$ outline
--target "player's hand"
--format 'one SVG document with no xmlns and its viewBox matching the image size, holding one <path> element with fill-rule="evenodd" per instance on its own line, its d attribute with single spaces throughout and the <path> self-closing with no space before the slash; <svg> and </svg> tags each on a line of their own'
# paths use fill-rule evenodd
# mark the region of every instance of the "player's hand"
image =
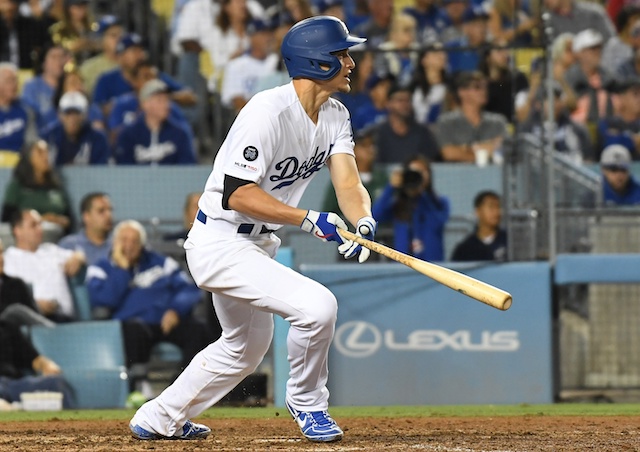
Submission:
<svg viewBox="0 0 640 452">
<path fill-rule="evenodd" d="M 338 247 L 339 252 L 344 255 L 345 259 L 349 259 L 359 254 L 358 259 L 359 263 L 363 263 L 370 257 L 370 250 L 355 242 L 348 241 Z M 356 235 L 373 241 L 377 224 L 374 218 L 369 216 L 365 217 L 362 217 L 358 222 L 356 226 Z"/>
<path fill-rule="evenodd" d="M 347 226 L 343 219 L 336 214 L 331 212 L 320 212 L 309 210 L 300 227 L 303 230 L 310 233 L 324 242 L 333 241 L 337 242 L 341 245 L 345 243 L 345 241 L 337 231 L 338 228 L 348 230 Z"/>
</svg>

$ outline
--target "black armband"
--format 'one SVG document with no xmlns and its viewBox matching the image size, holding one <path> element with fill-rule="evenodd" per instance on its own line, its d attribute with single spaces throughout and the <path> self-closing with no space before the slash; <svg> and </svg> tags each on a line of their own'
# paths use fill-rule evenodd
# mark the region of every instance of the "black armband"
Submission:
<svg viewBox="0 0 640 452">
<path fill-rule="evenodd" d="M 250 184 L 254 184 L 256 182 L 241 179 L 230 176 L 225 174 L 223 195 L 222 202 L 222 206 L 224 210 L 231 210 L 228 205 L 229 199 L 232 194 L 240 187 Z"/>
</svg>

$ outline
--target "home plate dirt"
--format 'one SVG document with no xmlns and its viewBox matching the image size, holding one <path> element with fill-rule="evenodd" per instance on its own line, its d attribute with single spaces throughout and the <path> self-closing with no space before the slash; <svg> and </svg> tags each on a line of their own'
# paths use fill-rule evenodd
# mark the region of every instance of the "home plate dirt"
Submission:
<svg viewBox="0 0 640 452">
<path fill-rule="evenodd" d="M 162 441 L 144 442 L 133 439 L 130 435 L 126 421 L 76 421 L 0 422 L 0 451 L 146 451 L 330 451 L 417 451 L 458 452 L 613 451 L 617 452 L 640 451 L 640 416 L 541 416 L 534 416 L 469 418 L 465 417 L 357 418 L 335 418 L 345 431 L 344 440 L 336 443 L 311 443 L 302 439 L 293 421 L 288 416 L 280 416 L 269 419 L 195 419 L 213 428 L 213 433 L 207 440 L 187 441 Z"/>
</svg>

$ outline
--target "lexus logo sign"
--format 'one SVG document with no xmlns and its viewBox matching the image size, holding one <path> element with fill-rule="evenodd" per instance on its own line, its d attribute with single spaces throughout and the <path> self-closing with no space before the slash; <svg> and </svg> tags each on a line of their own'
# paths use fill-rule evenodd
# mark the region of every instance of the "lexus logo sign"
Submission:
<svg viewBox="0 0 640 452">
<path fill-rule="evenodd" d="M 342 324 L 336 331 L 334 344 L 340 353 L 348 357 L 359 358 L 367 357 L 372 355 L 382 346 L 382 336 L 377 327 L 367 322 L 361 321 L 352 321 Z"/>
</svg>

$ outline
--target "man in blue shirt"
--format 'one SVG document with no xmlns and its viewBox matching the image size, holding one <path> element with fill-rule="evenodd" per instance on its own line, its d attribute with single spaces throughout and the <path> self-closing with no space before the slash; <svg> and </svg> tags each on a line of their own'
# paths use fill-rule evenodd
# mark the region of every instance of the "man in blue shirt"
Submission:
<svg viewBox="0 0 640 452">
<path fill-rule="evenodd" d="M 600 164 L 603 176 L 603 200 L 605 205 L 613 206 L 636 205 L 640 204 L 640 184 L 630 173 L 629 169 L 631 161 L 631 156 L 628 150 L 624 146 L 617 144 L 607 146 L 603 151 L 600 160 Z"/>
<path fill-rule="evenodd" d="M 91 124 L 87 119 L 88 101 L 83 93 L 75 91 L 69 91 L 62 96 L 59 103 L 59 120 L 52 123 L 43 133 L 43 137 L 48 143 L 56 166 L 73 164 L 77 165 L 98 164 L 105 164 L 109 162 L 110 156 L 110 149 L 105 134 L 93 128 Z"/>
<path fill-rule="evenodd" d="M 122 94 L 132 92 L 133 70 L 138 64 L 146 58 L 146 52 L 140 36 L 136 34 L 127 34 L 122 37 L 116 48 L 118 56 L 119 67 L 102 74 L 97 81 L 93 96 L 93 101 L 102 107 L 104 114 L 108 117 L 114 98 Z M 160 73 L 159 78 L 168 86 L 174 100 L 182 105 L 194 105 L 196 101 L 194 94 L 164 73 Z"/>
<path fill-rule="evenodd" d="M 182 126 L 169 117 L 170 105 L 168 90 L 168 86 L 160 80 L 151 80 L 144 85 L 140 92 L 139 99 L 143 114 L 133 123 L 123 128 L 117 139 L 114 154 L 114 158 L 118 164 L 192 164 L 197 163 L 193 145 L 193 136 L 186 131 Z"/>
<path fill-rule="evenodd" d="M 63 248 L 83 252 L 85 256 L 87 265 L 92 265 L 101 259 L 107 259 L 112 245 L 110 234 L 113 227 L 113 208 L 109 197 L 106 193 L 98 192 L 93 192 L 84 196 L 81 201 L 80 207 L 83 229 L 76 233 L 65 236 L 59 241 L 58 245 Z"/>
<path fill-rule="evenodd" d="M 489 15 L 482 6 L 468 9 L 463 16 L 462 37 L 446 42 L 445 46 L 449 49 L 448 53 L 449 71 L 454 74 L 463 71 L 472 71 L 478 69 L 481 58 L 481 49 L 489 44 L 487 37 Z M 464 51 L 459 48 L 466 48 Z"/>
<path fill-rule="evenodd" d="M 158 69 L 148 60 L 143 60 L 134 69 L 132 73 L 133 77 L 132 82 L 133 92 L 127 93 L 116 97 L 113 103 L 113 107 L 108 119 L 108 128 L 110 132 L 110 138 L 112 143 L 116 141 L 117 136 L 123 127 L 131 124 L 136 121 L 142 113 L 138 96 L 145 83 L 151 80 L 158 79 L 159 75 Z M 178 123 L 182 124 L 188 133 L 192 134 L 192 128 L 182 110 L 174 101 L 171 101 L 169 117 Z"/>
<path fill-rule="evenodd" d="M 42 132 L 47 125 L 56 120 L 56 105 L 54 105 L 54 95 L 63 72 L 65 64 L 69 61 L 70 55 L 62 46 L 57 45 L 49 48 L 45 55 L 41 74 L 27 81 L 23 87 L 22 92 L 22 101 L 31 108 L 35 114 L 36 122 L 39 131 Z"/>
<path fill-rule="evenodd" d="M 36 139 L 37 133 L 31 112 L 18 99 L 18 71 L 16 66 L 11 63 L 0 63 L 0 166 L 14 166 L 17 162 L 19 157 L 19 153 L 26 140 Z"/>
</svg>

